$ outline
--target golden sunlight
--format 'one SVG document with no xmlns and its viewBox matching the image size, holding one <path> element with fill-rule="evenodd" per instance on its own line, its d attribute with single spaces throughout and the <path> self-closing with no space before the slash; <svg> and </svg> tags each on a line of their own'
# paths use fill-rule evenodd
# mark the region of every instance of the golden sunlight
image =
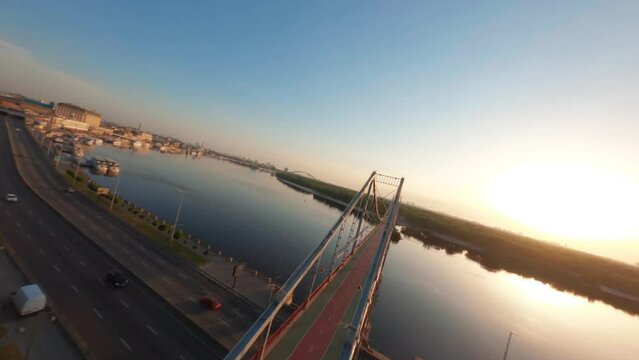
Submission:
<svg viewBox="0 0 639 360">
<path fill-rule="evenodd" d="M 639 238 L 639 184 L 620 174 L 580 163 L 563 163 L 556 162 L 523 165 L 512 169 L 497 178 L 489 191 L 490 200 L 494 208 L 516 222 L 548 235 L 569 239 L 592 240 L 626 240 Z"/>
</svg>

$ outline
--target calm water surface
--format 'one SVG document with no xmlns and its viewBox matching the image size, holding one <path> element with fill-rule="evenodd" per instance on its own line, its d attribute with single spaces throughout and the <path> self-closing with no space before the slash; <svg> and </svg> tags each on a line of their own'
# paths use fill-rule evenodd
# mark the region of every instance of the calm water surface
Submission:
<svg viewBox="0 0 639 360">
<path fill-rule="evenodd" d="M 505 272 L 492 273 L 461 255 L 448 255 L 443 251 L 428 249 L 415 239 L 406 238 L 391 247 L 384 272 L 384 278 L 372 317 L 371 343 L 375 348 L 395 359 L 409 359 L 416 356 L 426 359 L 501 359 L 509 331 L 515 330 L 509 353 L 509 359 L 639 359 L 639 317 L 629 315 L 599 302 L 592 303 L 583 298 L 557 291 L 542 283 Z M 95 148 L 90 155 L 98 154 L 118 160 L 122 167 L 120 189 L 121 195 L 172 223 L 180 198 L 177 188 L 186 190 L 180 222 L 186 231 L 263 272 L 285 279 L 326 233 L 341 212 L 313 200 L 311 196 L 294 191 L 279 182 L 273 176 L 209 158 L 195 160 L 176 155 L 166 155 L 155 152 L 135 152 L 105 146 Z M 95 180 L 108 187 L 115 187 L 115 179 L 95 176 Z"/>
</svg>

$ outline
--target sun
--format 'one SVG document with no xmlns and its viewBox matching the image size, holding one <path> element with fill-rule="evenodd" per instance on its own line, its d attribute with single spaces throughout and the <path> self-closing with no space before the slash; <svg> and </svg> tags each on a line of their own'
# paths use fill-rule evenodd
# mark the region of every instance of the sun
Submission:
<svg viewBox="0 0 639 360">
<path fill-rule="evenodd" d="M 521 224 L 547 235 L 569 239 L 592 240 L 622 240 L 639 239 L 639 184 L 627 176 L 603 168 L 581 163 L 559 162 L 546 162 L 517 166 L 498 176 L 489 189 L 489 200 L 494 208 L 504 215 Z"/>
</svg>

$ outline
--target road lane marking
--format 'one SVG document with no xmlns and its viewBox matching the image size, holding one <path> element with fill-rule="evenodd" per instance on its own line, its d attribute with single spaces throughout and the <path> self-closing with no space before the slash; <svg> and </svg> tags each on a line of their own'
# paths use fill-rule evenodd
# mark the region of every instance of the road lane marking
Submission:
<svg viewBox="0 0 639 360">
<path fill-rule="evenodd" d="M 220 319 L 218 320 L 226 326 L 226 327 L 230 327 L 229 323 L 222 319 Z"/>
<path fill-rule="evenodd" d="M 58 266 L 54 265 L 53 266 L 53 267 L 55 270 L 56 271 L 59 273 L 61 272 L 60 268 Z"/>
<path fill-rule="evenodd" d="M 21 227 L 20 223 L 16 222 L 16 226 L 19 227 Z"/>
<path fill-rule="evenodd" d="M 309 350 L 309 354 L 310 353 L 313 351 L 314 347 L 314 345 L 312 345 Z"/>
<path fill-rule="evenodd" d="M 124 246 L 123 250 L 126 254 L 130 254 L 129 250 L 125 247 Z"/>
<path fill-rule="evenodd" d="M 96 316 L 101 320 L 103 319 L 103 316 L 102 315 L 97 309 L 93 308 L 93 311 Z"/>
<path fill-rule="evenodd" d="M 64 245 L 66 246 L 63 246 L 63 247 L 66 251 L 70 251 L 71 250 L 67 247 L 69 246 Z"/>
<path fill-rule="evenodd" d="M 146 325 L 150 332 L 151 332 L 155 335 L 157 336 L 158 334 L 156 330 L 149 325 L 148 324 Z"/>
<path fill-rule="evenodd" d="M 43 249 L 41 248 L 38 249 L 41 254 L 44 255 L 45 253 Z"/>
<path fill-rule="evenodd" d="M 72 284 L 71 287 L 75 292 L 79 294 L 80 293 L 76 286 Z"/>
<path fill-rule="evenodd" d="M 188 297 L 192 302 L 197 303 L 197 302 L 192 296 L 188 296 Z"/>
<path fill-rule="evenodd" d="M 319 333 L 320 337 L 323 333 L 324 331 L 324 329 L 321 329 Z"/>
<path fill-rule="evenodd" d="M 138 245 L 139 249 L 144 250 L 142 251 L 146 250 L 145 247 L 139 244 Z"/>
<path fill-rule="evenodd" d="M 128 349 L 130 351 L 132 350 L 128 343 L 123 339 L 121 338 L 119 338 L 120 342 L 122 343 L 124 347 Z"/>
<path fill-rule="evenodd" d="M 88 219 L 85 217 L 86 216 L 80 215 L 80 218 L 84 220 Z"/>
<path fill-rule="evenodd" d="M 181 355 L 178 356 L 180 360 L 187 360 Z"/>
<path fill-rule="evenodd" d="M 244 317 L 237 309 L 233 309 L 232 312 L 233 312 L 238 316 L 241 318 L 245 318 Z"/>
<path fill-rule="evenodd" d="M 168 284 L 171 284 L 171 282 L 168 278 L 164 277 L 161 278 Z"/>
<path fill-rule="evenodd" d="M 79 262 L 82 267 L 86 267 L 86 264 L 82 261 Z"/>
<path fill-rule="evenodd" d="M 165 263 L 166 262 L 159 257 L 155 257 L 158 262 L 162 264 L 163 264 Z"/>
<path fill-rule="evenodd" d="M 106 237 L 110 240 L 112 240 L 114 239 L 110 236 L 108 236 Z"/>
<path fill-rule="evenodd" d="M 128 309 L 129 307 L 129 306 L 124 300 L 120 299 L 119 298 L 120 303 Z"/>
<path fill-rule="evenodd" d="M 184 279 L 188 279 L 187 278 L 183 273 L 178 271 L 178 273 L 177 271 L 178 275 Z"/>
<path fill-rule="evenodd" d="M 141 262 L 145 267 L 149 268 L 150 267 L 146 262 L 142 261 Z"/>
<path fill-rule="evenodd" d="M 98 277 L 96 277 L 96 278 L 100 284 L 105 285 L 105 280 L 102 279 Z"/>
</svg>

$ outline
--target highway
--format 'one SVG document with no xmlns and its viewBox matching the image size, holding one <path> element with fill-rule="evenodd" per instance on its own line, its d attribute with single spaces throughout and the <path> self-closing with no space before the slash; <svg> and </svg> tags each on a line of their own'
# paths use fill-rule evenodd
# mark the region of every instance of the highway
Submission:
<svg viewBox="0 0 639 360">
<path fill-rule="evenodd" d="M 79 194 L 70 194 L 65 192 L 67 185 L 53 169 L 30 135 L 21 121 L 10 120 L 8 128 L 14 144 L 16 153 L 22 155 L 15 158 L 21 163 L 23 175 L 27 176 L 40 195 L 61 214 L 68 219 L 85 235 L 150 288 L 158 294 L 210 335 L 221 349 L 225 350 L 231 347 L 257 317 L 261 310 L 214 282 L 203 274 L 141 235 L 124 223 Z M 206 294 L 213 294 L 224 304 L 221 311 L 207 311 L 197 302 L 199 297 Z"/>
<path fill-rule="evenodd" d="M 110 269 L 119 269 L 128 272 L 102 251 L 97 248 L 82 234 L 48 206 L 24 183 L 16 171 L 4 121 L 0 121 L 0 142 L 0 193 L 16 193 L 20 199 L 16 204 L 0 200 L 0 233 L 16 254 L 16 260 L 42 287 L 57 311 L 61 312 L 73 332 L 81 337 L 91 357 L 98 359 L 185 359 L 218 358 L 224 354 L 224 349 L 186 321 L 170 306 L 129 273 L 130 284 L 126 289 L 112 289 L 102 282 L 105 275 Z"/>
</svg>

